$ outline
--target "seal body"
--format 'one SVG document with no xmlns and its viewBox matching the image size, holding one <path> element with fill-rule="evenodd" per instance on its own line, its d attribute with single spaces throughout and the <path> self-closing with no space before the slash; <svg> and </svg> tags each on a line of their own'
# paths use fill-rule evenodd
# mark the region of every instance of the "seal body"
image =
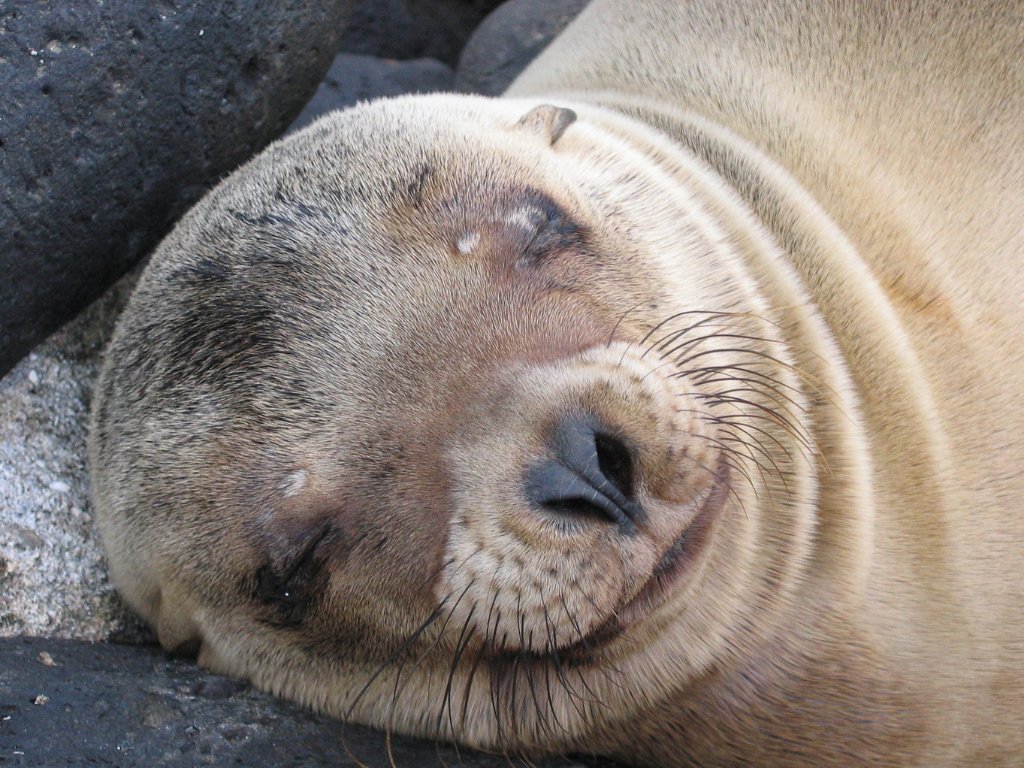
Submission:
<svg viewBox="0 0 1024 768">
<path fill-rule="evenodd" d="M 97 515 L 117 584 L 169 648 L 196 649 L 203 664 L 356 722 L 493 749 L 604 754 L 634 765 L 1015 765 L 1024 760 L 1024 509 L 1024 101 L 1020 60 L 1024 30 L 1020 5 L 879 7 L 870 4 L 597 2 L 593 2 L 501 100 L 435 95 L 360 105 L 279 143 L 224 182 L 187 215 L 154 256 L 114 336 L 96 398 L 91 453 Z"/>
</svg>

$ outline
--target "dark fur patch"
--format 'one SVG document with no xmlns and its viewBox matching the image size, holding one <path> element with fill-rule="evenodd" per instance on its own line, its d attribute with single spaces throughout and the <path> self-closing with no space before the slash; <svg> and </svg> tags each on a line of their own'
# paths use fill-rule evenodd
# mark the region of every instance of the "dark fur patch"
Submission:
<svg viewBox="0 0 1024 768">
<path fill-rule="evenodd" d="M 228 279 L 230 272 L 225 266 L 209 258 L 203 258 L 196 263 L 187 267 L 191 277 L 202 281 L 222 281 Z"/>
<path fill-rule="evenodd" d="M 274 213 L 265 213 L 257 216 L 251 215 L 235 210 L 230 210 L 229 213 L 235 219 L 247 225 L 257 227 L 284 226 L 288 226 L 294 223 L 289 217 Z"/>
<path fill-rule="evenodd" d="M 413 203 L 414 207 L 418 208 L 422 205 L 424 188 L 431 171 L 430 166 L 425 163 L 421 163 L 417 170 L 417 176 L 413 181 L 409 183 L 407 191 Z"/>
<path fill-rule="evenodd" d="M 328 575 L 325 567 L 327 558 L 325 545 L 334 538 L 335 529 L 330 524 L 323 524 L 303 545 L 301 549 L 283 561 L 270 561 L 256 570 L 252 592 L 253 599 L 268 609 L 264 622 L 279 627 L 294 627 L 304 623 L 309 612 L 326 586 Z"/>
</svg>

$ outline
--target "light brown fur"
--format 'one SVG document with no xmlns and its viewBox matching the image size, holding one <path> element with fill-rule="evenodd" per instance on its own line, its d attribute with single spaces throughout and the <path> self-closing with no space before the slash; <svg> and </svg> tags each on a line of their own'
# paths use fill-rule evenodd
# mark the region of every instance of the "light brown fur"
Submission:
<svg viewBox="0 0 1024 768">
<path fill-rule="evenodd" d="M 153 258 L 112 342 L 94 410 L 91 456 L 97 514 L 117 584 L 169 647 L 196 647 L 201 663 L 353 721 L 495 749 L 599 752 L 635 765 L 1019 765 L 1024 759 L 1024 306 L 1024 10 L 1017 4 L 732 3 L 596 2 L 496 101 L 442 95 L 362 105 L 276 145 L 225 182 L 187 215 Z M 563 418 L 591 414 L 628 446 L 643 518 L 633 528 L 538 507 L 527 499 L 529 468 L 548 455 Z M 650 581 L 674 541 L 684 548 L 664 590 Z M 540 107 L 544 102 L 573 108 L 580 118 Z"/>
</svg>

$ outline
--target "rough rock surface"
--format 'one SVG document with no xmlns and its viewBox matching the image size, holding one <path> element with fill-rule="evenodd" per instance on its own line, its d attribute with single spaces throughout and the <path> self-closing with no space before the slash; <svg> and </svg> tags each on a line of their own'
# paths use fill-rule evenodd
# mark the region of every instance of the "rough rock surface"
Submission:
<svg viewBox="0 0 1024 768">
<path fill-rule="evenodd" d="M 465 42 L 482 19 L 499 4 L 501 0 L 358 0 L 343 38 L 340 51 L 396 59 L 435 58 L 453 67 Z"/>
<path fill-rule="evenodd" d="M 462 765 L 468 768 L 578 768 L 580 764 L 569 759 L 523 762 L 396 736 L 390 740 L 390 758 L 385 734 L 316 715 L 230 679 L 206 674 L 188 660 L 173 659 L 154 647 L 21 638 L 0 641 L 0 765 L 25 766 L 113 765 L 122 768 L 188 768 L 199 765 L 240 765 L 248 768 L 296 766 L 356 766 L 418 768 Z"/>
<path fill-rule="evenodd" d="M 333 59 L 352 0 L 223 0 L 195 3 L 167 0 L 150 3 L 40 3 L 35 0 L 9 0 L 0 6 L 0 223 L 0 375 L 7 370 L 34 344 L 89 303 L 154 245 L 167 228 L 213 182 L 278 135 L 303 106 Z"/>
<path fill-rule="evenodd" d="M 27 356 L 0 383 L 0 636 L 27 634 L 98 640 L 113 637 L 128 639 L 149 637 L 137 620 L 126 610 L 108 582 L 98 536 L 91 520 L 85 450 L 89 400 L 100 363 L 100 352 L 134 283 L 134 275 L 122 280 L 78 318 Z"/>
<path fill-rule="evenodd" d="M 457 90 L 488 95 L 500 95 L 515 78 L 575 17 L 589 0 L 508 0 L 487 16 L 467 42 L 461 54 L 456 72 L 455 83 Z"/>
<path fill-rule="evenodd" d="M 327 112 L 352 106 L 359 101 L 388 96 L 396 96 L 408 93 L 423 93 L 452 90 L 453 73 L 450 67 L 434 59 L 425 58 L 408 61 L 399 61 L 357 54 L 342 53 L 338 55 L 314 96 L 288 129 L 288 133 L 301 129 Z"/>
</svg>

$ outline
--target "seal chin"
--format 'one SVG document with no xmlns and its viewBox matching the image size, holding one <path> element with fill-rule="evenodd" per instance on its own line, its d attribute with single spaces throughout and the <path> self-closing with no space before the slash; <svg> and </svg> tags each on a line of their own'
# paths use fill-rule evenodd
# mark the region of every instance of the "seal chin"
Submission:
<svg viewBox="0 0 1024 768">
<path fill-rule="evenodd" d="M 526 654 L 587 660 L 686 587 L 711 537 L 714 520 L 728 497 L 729 479 L 712 426 L 700 419 L 690 393 L 673 376 L 669 363 L 623 342 L 590 349 L 562 360 L 515 371 L 479 403 L 481 428 L 471 416 L 462 435 L 448 454 L 454 499 L 446 557 L 436 597 L 452 611 L 452 620 L 466 622 L 493 654 Z"/>
</svg>

